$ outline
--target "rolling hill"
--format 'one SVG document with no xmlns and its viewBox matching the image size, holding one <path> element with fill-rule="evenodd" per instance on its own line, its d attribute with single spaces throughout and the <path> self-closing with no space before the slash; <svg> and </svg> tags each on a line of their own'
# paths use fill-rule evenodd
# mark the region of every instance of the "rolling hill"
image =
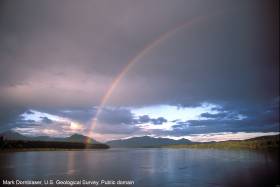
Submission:
<svg viewBox="0 0 280 187">
<path fill-rule="evenodd" d="M 144 136 L 140 137 L 134 137 L 126 139 L 114 140 L 106 142 L 110 147 L 132 147 L 136 148 L 151 147 L 160 147 L 165 145 L 184 144 L 189 144 L 193 143 L 189 140 L 185 139 L 175 140 L 167 138 L 156 138 L 148 136 Z"/>
<path fill-rule="evenodd" d="M 83 135 L 79 134 L 74 134 L 68 137 L 59 137 L 41 136 L 26 136 L 14 131 L 10 130 L 2 133 L 0 133 L 0 137 L 2 137 L 6 140 L 13 140 L 38 141 L 57 142 L 69 142 L 84 143 L 87 141 L 88 143 L 95 144 L 101 144 L 101 143 L 93 139 Z"/>
</svg>

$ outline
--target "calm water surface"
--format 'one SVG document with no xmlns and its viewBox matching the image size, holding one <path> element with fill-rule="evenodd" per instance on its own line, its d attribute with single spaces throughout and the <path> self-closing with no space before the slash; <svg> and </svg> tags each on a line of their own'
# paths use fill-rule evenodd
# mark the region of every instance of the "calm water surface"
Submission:
<svg viewBox="0 0 280 187">
<path fill-rule="evenodd" d="M 227 186 L 262 186 L 266 187 L 279 185 L 279 161 L 276 154 L 250 151 L 236 151 L 204 149 L 111 149 L 107 150 L 75 151 L 16 152 L 0 153 L 0 161 L 1 185 L 3 179 L 18 179 L 25 180 L 40 179 L 79 180 L 83 179 L 90 180 L 133 180 L 135 184 L 125 186 L 132 187 L 151 187 L 155 186 L 164 187 L 194 187 L 199 186 L 203 187 L 214 186 L 226 187 Z"/>
</svg>

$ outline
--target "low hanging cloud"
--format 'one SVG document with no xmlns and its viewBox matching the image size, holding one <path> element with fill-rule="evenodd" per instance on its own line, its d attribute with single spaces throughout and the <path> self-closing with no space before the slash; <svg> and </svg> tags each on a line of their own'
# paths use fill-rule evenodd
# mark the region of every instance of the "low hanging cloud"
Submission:
<svg viewBox="0 0 280 187">
<path fill-rule="evenodd" d="M 121 108 L 103 108 L 99 116 L 98 117 L 98 121 L 100 121 L 100 123 L 113 124 L 111 125 L 118 124 L 123 124 L 130 125 L 134 124 L 134 117 L 131 111 L 127 109 Z"/>
<path fill-rule="evenodd" d="M 12 129 L 20 133 L 31 136 L 48 136 L 63 137 L 71 135 L 75 133 L 84 133 L 85 127 L 84 125 L 78 122 L 71 119 L 45 113 L 33 110 L 29 110 L 22 114 L 21 114 L 19 119 L 14 123 L 18 124 Z"/>
<path fill-rule="evenodd" d="M 142 115 L 144 116 L 139 116 L 139 119 L 137 121 L 138 124 L 149 123 L 151 123 L 155 125 L 160 125 L 168 121 L 163 117 L 155 118 L 151 118 L 147 115 Z"/>
<path fill-rule="evenodd" d="M 48 124 L 53 123 L 53 121 L 47 117 L 41 117 L 42 121 L 41 119 L 42 123 Z"/>
<path fill-rule="evenodd" d="M 226 112 L 223 112 L 214 114 L 208 113 L 202 113 L 200 116 L 204 118 L 216 119 L 217 118 L 224 118 L 228 116 L 228 113 Z"/>
<path fill-rule="evenodd" d="M 89 109 L 85 110 L 84 115 L 81 115 L 82 110 L 71 111 L 67 110 L 58 111 L 57 114 L 52 114 L 41 112 L 34 110 L 29 110 L 22 114 L 17 121 L 16 125 L 13 129 L 24 134 L 33 135 L 66 136 L 76 133 L 87 135 L 92 131 L 94 138 L 98 137 L 99 139 L 104 141 L 110 139 L 121 138 L 129 136 L 143 135 L 164 136 L 180 137 L 187 136 L 194 134 L 220 133 L 227 132 L 239 133 L 240 132 L 253 133 L 262 132 L 267 133 L 279 131 L 279 114 L 275 111 L 279 111 L 279 106 L 271 105 L 261 110 L 254 109 L 256 110 L 245 113 L 246 109 L 242 114 L 231 111 L 225 111 L 220 106 L 218 110 L 212 107 L 208 109 L 209 111 L 214 110 L 215 113 L 203 112 L 206 111 L 201 109 L 200 113 L 196 111 L 197 108 L 184 109 L 189 112 L 195 111 L 198 118 L 194 115 L 191 120 L 182 121 L 183 117 L 177 120 L 168 121 L 164 117 L 152 118 L 148 114 L 138 116 L 133 113 L 133 110 L 126 108 L 103 108 L 98 119 L 98 122 L 91 128 L 93 124 L 91 119 L 95 116 L 88 115 L 89 111 L 94 113 L 95 109 Z M 86 123 L 79 123 L 77 119 L 88 122 Z M 67 117 L 63 116 L 57 115 L 60 114 L 67 114 Z M 246 116 L 240 119 L 238 116 Z"/>
</svg>

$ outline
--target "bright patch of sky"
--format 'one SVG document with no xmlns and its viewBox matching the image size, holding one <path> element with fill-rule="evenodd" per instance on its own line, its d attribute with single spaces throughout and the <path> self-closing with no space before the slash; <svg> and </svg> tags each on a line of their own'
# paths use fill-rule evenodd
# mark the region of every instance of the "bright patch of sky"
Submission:
<svg viewBox="0 0 280 187">
<path fill-rule="evenodd" d="M 203 118 L 200 115 L 203 113 L 216 114 L 220 111 L 216 110 L 221 107 L 217 105 L 209 103 L 203 103 L 199 106 L 193 107 L 182 107 L 167 105 L 159 105 L 146 107 L 138 108 L 133 108 L 131 109 L 133 114 L 137 117 L 144 116 L 142 115 L 147 115 L 151 118 L 156 118 L 163 117 L 168 120 L 167 121 L 161 125 L 156 125 L 149 123 L 141 124 L 137 126 L 144 128 L 145 129 L 157 129 L 172 130 L 172 126 L 176 124 L 176 122 L 192 120 L 198 120 Z"/>
<path fill-rule="evenodd" d="M 43 119 L 42 118 L 46 117 L 51 120 L 55 121 L 59 121 L 61 118 L 61 117 L 54 115 L 34 110 L 29 110 L 29 111 L 22 114 L 21 115 L 22 119 L 27 121 L 28 120 L 32 120 L 38 122 L 39 122 Z"/>
<path fill-rule="evenodd" d="M 27 135 L 31 135 L 35 136 L 38 135 L 59 136 L 63 136 L 70 135 L 74 133 L 81 133 L 83 132 L 85 128 L 83 124 L 78 123 L 78 122 L 68 118 L 62 117 L 59 116 L 46 113 L 35 110 L 30 110 L 20 115 L 24 121 L 33 120 L 36 124 L 37 125 L 33 125 L 31 124 L 26 126 L 14 128 L 14 130 L 23 134 Z M 49 122 L 44 122 L 45 118 L 49 119 Z"/>
<path fill-rule="evenodd" d="M 199 106 L 195 107 L 182 107 L 167 105 L 160 105 L 145 107 L 132 109 L 132 112 L 137 116 L 148 115 L 152 118 L 156 118 L 163 117 L 169 121 L 175 121 L 173 120 L 183 121 L 192 120 L 196 120 L 201 119 L 200 114 L 204 113 L 217 114 L 218 112 L 219 111 L 215 110 L 216 108 L 221 107 L 220 106 L 213 104 L 208 103 L 204 103 Z"/>
</svg>

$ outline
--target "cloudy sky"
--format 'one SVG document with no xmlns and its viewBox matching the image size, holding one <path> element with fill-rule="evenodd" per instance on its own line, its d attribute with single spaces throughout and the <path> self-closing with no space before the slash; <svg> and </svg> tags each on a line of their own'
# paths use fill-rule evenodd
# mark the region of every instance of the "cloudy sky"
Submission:
<svg viewBox="0 0 280 187">
<path fill-rule="evenodd" d="M 143 0 L 139 1 L 121 0 L 85 0 L 81 1 L 67 0 L 24 0 L 20 1 L 6 0 L 0 2 L 0 132 L 12 129 L 23 134 L 32 135 L 67 136 L 74 133 L 79 133 L 90 136 L 100 141 L 145 135 L 179 138 L 184 137 L 198 141 L 237 139 L 279 133 L 279 3 L 275 0 L 247 0 L 215 0 L 211 1 L 201 0 Z"/>
</svg>

